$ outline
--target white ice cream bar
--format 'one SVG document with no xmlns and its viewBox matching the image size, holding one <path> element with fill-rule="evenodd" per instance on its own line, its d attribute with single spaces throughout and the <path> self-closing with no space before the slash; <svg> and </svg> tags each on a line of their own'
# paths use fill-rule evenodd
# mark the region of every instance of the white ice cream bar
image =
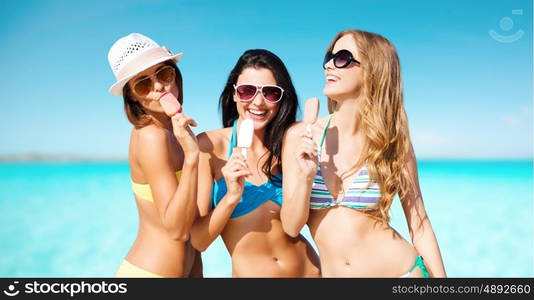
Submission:
<svg viewBox="0 0 534 300">
<path fill-rule="evenodd" d="M 252 120 L 248 119 L 241 121 L 237 142 L 237 147 L 241 148 L 241 152 L 245 158 L 246 160 L 247 156 L 247 149 L 251 146 L 254 130 L 254 124 Z"/>
</svg>

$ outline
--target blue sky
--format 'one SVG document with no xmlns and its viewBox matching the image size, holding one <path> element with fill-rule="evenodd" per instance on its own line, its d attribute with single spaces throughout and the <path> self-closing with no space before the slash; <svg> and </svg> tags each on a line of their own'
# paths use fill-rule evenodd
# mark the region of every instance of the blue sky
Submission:
<svg viewBox="0 0 534 300">
<path fill-rule="evenodd" d="M 532 1 L 327 1 L 320 5 L 307 1 L 135 1 L 1 1 L 0 6 L 0 77 L 2 117 L 0 121 L 0 155 L 36 153 L 43 154 L 76 154 L 84 156 L 126 158 L 130 128 L 123 111 L 122 100 L 106 93 L 114 78 L 107 62 L 107 52 L 115 40 L 132 32 L 143 33 L 175 52 L 185 52 L 179 66 L 184 76 L 184 110 L 200 124 L 195 133 L 218 128 L 221 123 L 217 108 L 218 98 L 229 72 L 243 51 L 252 48 L 265 48 L 280 56 L 290 71 L 301 102 L 309 97 L 318 96 L 322 102 L 321 115 L 327 114 L 325 98 L 322 94 L 324 79 L 321 64 L 326 47 L 338 31 L 351 28 L 376 32 L 388 38 L 396 45 L 401 61 L 405 92 L 405 101 L 414 148 L 420 159 L 501 159 L 532 158 Z M 491 30 L 505 38 L 523 32 L 521 37 L 509 43 L 500 42 L 489 34 Z"/>
</svg>

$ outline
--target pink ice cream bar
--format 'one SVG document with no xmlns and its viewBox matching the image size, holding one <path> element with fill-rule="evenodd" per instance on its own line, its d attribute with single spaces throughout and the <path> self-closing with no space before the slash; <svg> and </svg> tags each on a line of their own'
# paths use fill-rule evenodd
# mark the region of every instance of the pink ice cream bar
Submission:
<svg viewBox="0 0 534 300">
<path fill-rule="evenodd" d="M 182 109 L 181 105 L 176 98 L 172 93 L 166 93 L 166 94 L 162 96 L 159 100 L 161 105 L 168 116 L 171 117 L 178 113 L 179 113 L 183 110 Z"/>
<path fill-rule="evenodd" d="M 316 122 L 319 110 L 319 100 L 316 98 L 311 98 L 306 101 L 305 105 L 304 114 L 304 123 L 308 124 L 308 125 L 312 124 Z"/>
<path fill-rule="evenodd" d="M 314 124 L 317 120 L 319 109 L 319 100 L 316 98 L 311 98 L 306 101 L 304 111 L 304 116 L 303 121 L 306 127 L 306 131 L 308 136 L 312 138 L 313 138 L 312 133 L 312 124 Z M 318 156 L 318 161 L 320 161 L 320 157 L 321 149 L 319 145 L 318 144 L 316 151 L 316 152 Z M 315 186 L 315 182 L 314 182 L 312 186 Z"/>
</svg>

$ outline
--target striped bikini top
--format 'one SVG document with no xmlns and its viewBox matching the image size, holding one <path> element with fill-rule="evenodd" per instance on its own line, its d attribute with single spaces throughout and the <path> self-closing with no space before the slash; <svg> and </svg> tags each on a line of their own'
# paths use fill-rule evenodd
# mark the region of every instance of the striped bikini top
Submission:
<svg viewBox="0 0 534 300">
<path fill-rule="evenodd" d="M 310 204 L 310 209 L 324 209 L 340 205 L 360 210 L 371 209 L 376 209 L 381 196 L 379 187 L 376 181 L 370 179 L 366 165 L 363 165 L 358 171 L 349 188 L 345 193 L 341 201 L 336 201 L 328 190 L 323 179 L 320 166 L 319 166 L 316 174 L 314 180 L 311 193 Z M 320 143 L 319 150 L 319 161 L 320 163 L 321 151 L 332 116 L 330 116 L 323 132 Z"/>
</svg>

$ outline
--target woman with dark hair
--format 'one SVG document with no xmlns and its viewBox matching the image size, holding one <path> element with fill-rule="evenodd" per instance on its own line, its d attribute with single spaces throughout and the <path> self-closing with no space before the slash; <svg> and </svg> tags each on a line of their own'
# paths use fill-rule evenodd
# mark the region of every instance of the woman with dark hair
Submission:
<svg viewBox="0 0 534 300">
<path fill-rule="evenodd" d="M 191 240 L 194 247 L 201 251 L 205 250 L 220 234 L 232 258 L 232 276 L 238 277 L 320 277 L 319 260 L 314 250 L 302 235 L 297 235 L 293 238 L 284 233 L 280 219 L 280 207 L 282 202 L 281 143 L 285 130 L 295 121 L 298 104 L 296 93 L 289 74 L 282 61 L 274 54 L 266 50 L 248 50 L 239 59 L 229 76 L 220 98 L 220 105 L 224 128 L 203 133 L 198 136 L 200 151 L 198 189 L 198 206 L 201 217 L 196 220 L 191 231 Z M 254 129 L 251 146 L 248 148 L 246 158 L 236 148 L 240 125 L 246 120 L 252 120 Z"/>
<path fill-rule="evenodd" d="M 176 64 L 181 57 L 181 53 L 174 55 L 151 39 L 140 34 L 134 33 L 117 40 L 108 52 L 108 59 L 117 81 L 109 90 L 111 94 L 123 97 L 127 117 L 134 127 L 131 133 L 129 149 L 129 161 L 132 185 L 139 214 L 139 230 L 135 241 L 116 273 L 116 277 L 202 277 L 202 264 L 199 252 L 195 251 L 189 240 L 190 228 L 196 217 L 196 191 L 199 149 L 196 138 L 189 126 L 196 126 L 196 122 L 181 112 L 181 105 L 183 101 L 182 78 Z"/>
</svg>

